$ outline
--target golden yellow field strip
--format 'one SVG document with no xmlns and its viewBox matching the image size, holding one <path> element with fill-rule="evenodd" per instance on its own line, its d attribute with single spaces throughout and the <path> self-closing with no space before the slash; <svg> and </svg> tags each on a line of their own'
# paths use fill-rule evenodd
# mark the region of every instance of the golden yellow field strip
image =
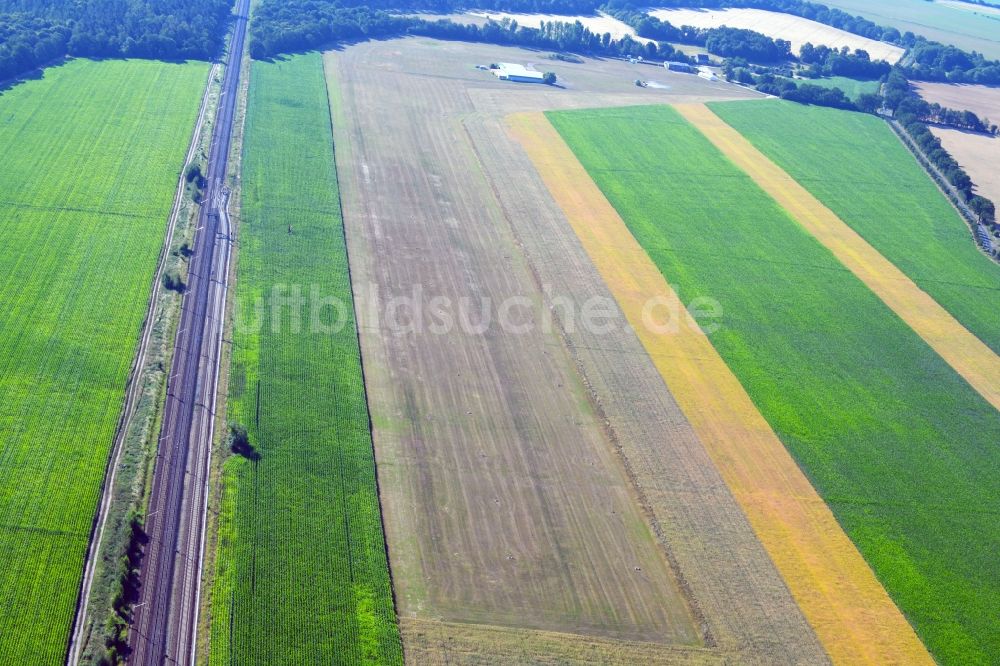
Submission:
<svg viewBox="0 0 1000 666">
<path fill-rule="evenodd" d="M 863 663 L 932 664 L 932 659 L 843 530 L 705 335 L 692 320 L 663 334 L 664 320 L 650 320 L 646 305 L 653 299 L 676 304 L 679 298 L 560 136 L 540 112 L 509 116 L 509 130 L 525 149 L 674 396 L 709 453 L 830 657 L 837 663 Z"/>
<path fill-rule="evenodd" d="M 861 280 L 977 391 L 1000 411 L 1000 357 L 866 241 L 862 237 L 734 129 L 725 123 L 703 104 L 675 104 L 678 112 L 697 128 L 738 167 L 745 172 L 798 222 L 837 257 L 845 267 Z"/>
</svg>

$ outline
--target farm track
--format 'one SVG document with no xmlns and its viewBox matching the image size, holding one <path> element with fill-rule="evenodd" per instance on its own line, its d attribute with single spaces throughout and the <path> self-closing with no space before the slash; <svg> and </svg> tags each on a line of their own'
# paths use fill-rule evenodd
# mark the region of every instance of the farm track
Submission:
<svg viewBox="0 0 1000 666">
<path fill-rule="evenodd" d="M 517 663 L 529 645 L 539 663 L 655 661 L 656 647 L 693 661 L 826 662 L 823 650 L 747 520 L 637 338 L 626 328 L 608 336 L 574 327 L 553 300 L 565 296 L 578 308 L 593 296 L 615 302 L 525 153 L 508 135 L 502 119 L 507 113 L 525 109 L 569 108 L 750 96 L 740 89 L 670 77 L 679 86 L 667 96 L 638 94 L 627 88 L 635 75 L 618 62 L 569 68 L 559 74 L 571 90 L 508 86 L 456 70 L 455 60 L 503 56 L 512 60 L 530 57 L 516 50 L 410 40 L 358 46 L 327 56 L 339 170 L 390 557 L 406 654 L 420 663 Z M 586 506 L 589 487 L 611 471 L 623 477 L 629 514 L 638 515 L 687 603 L 705 648 L 666 647 L 666 636 L 637 623 L 638 614 L 619 624 L 588 622 L 560 605 L 570 593 L 585 601 L 607 593 L 576 576 L 580 552 L 601 563 L 599 549 L 630 541 L 615 524 L 582 537 L 574 526 L 601 519 L 621 491 L 602 488 L 604 510 Z M 483 336 L 396 336 L 380 317 L 378 308 L 417 282 L 427 295 L 529 295 L 533 322 L 555 313 L 552 334 L 508 338 L 493 330 Z M 568 525 L 536 525 L 541 511 L 521 488 L 533 486 L 551 515 L 581 510 Z M 383 91 L 394 90 L 406 108 L 386 108 Z M 536 577 L 530 579 L 517 565 L 527 558 Z M 540 608 L 532 618 L 508 608 Z M 518 455 L 535 456 L 527 470 Z M 513 416 L 521 432 L 502 421 Z M 459 59 L 448 51 L 467 48 Z M 497 288 L 498 272 L 508 281 Z"/>
<path fill-rule="evenodd" d="M 679 112 L 789 213 L 879 297 L 981 395 L 1000 411 L 1000 356 L 967 329 L 936 301 L 821 202 L 735 130 L 704 105 L 675 105 Z"/>
<path fill-rule="evenodd" d="M 250 0 L 244 0 L 237 6 L 235 25 L 214 124 L 206 176 L 208 183 L 196 233 L 188 285 L 182 304 L 182 314 L 177 334 L 146 523 L 148 541 L 141 566 L 139 594 L 129 638 L 131 650 L 129 662 L 135 664 L 194 663 L 207 500 L 209 460 L 214 428 L 216 391 L 218 382 L 231 244 L 231 233 L 228 209 L 229 192 L 226 183 L 230 146 Z"/>
<path fill-rule="evenodd" d="M 84 570 L 73 627 L 68 648 L 68 663 L 74 665 L 78 663 L 83 650 L 82 637 L 86 627 L 89 598 L 111 503 L 118 465 L 125 438 L 130 429 L 138 400 L 143 388 L 140 372 L 144 365 L 152 330 L 152 319 L 158 303 L 163 272 L 175 231 L 180 209 L 185 195 L 186 175 L 182 169 L 156 269 L 152 280 L 149 302 L 141 328 L 141 334 L 134 360 L 127 379 L 125 399 L 120 419 L 116 428 L 113 446 L 102 487 L 100 503 L 85 558 Z M 209 71 L 205 91 L 184 165 L 191 163 L 197 151 L 207 111 L 212 81 L 219 69 L 219 64 L 215 62 Z"/>
<path fill-rule="evenodd" d="M 830 511 L 763 417 L 709 340 L 690 319 L 667 334 L 658 334 L 647 324 L 643 308 L 650 298 L 663 298 L 680 306 L 680 299 L 551 124 L 540 114 L 523 114 L 510 119 L 513 132 L 521 140 L 638 335 L 657 368 L 717 466 L 830 657 L 837 663 L 933 663 L 925 649 Z"/>
</svg>

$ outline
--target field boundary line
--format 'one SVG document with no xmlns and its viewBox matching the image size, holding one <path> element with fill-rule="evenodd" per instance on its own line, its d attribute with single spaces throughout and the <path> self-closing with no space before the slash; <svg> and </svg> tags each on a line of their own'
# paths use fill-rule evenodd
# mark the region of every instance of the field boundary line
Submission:
<svg viewBox="0 0 1000 666">
<path fill-rule="evenodd" d="M 141 375 L 152 331 L 152 324 L 159 301 L 162 276 L 176 230 L 176 226 L 186 189 L 186 165 L 191 163 L 198 149 L 212 91 L 212 82 L 219 68 L 219 63 L 213 63 L 209 70 L 198 116 L 180 174 L 172 208 L 152 281 L 147 309 L 141 325 L 139 342 L 126 383 L 125 397 L 114 437 L 112 450 L 108 460 L 101 488 L 101 499 L 93 524 L 85 556 L 85 564 L 67 652 L 67 663 L 71 666 L 78 664 L 83 650 L 82 640 L 87 618 L 90 595 L 113 493 L 114 484 L 125 438 L 131 426 L 143 384 L 138 380 Z"/>
<path fill-rule="evenodd" d="M 382 502 L 381 478 L 378 471 L 379 466 L 375 450 L 375 434 L 372 416 L 372 408 L 368 389 L 369 385 L 360 328 L 361 315 L 354 294 L 354 270 L 352 266 L 350 247 L 347 236 L 347 229 L 338 162 L 338 143 L 335 138 L 337 133 L 334 116 L 334 105 L 331 91 L 330 78 L 335 77 L 335 87 L 339 81 L 339 68 L 324 51 L 321 57 L 321 68 L 330 130 L 331 150 L 333 158 L 333 172 L 337 182 L 337 213 L 339 217 L 341 237 L 343 241 L 349 292 L 354 321 L 354 338 L 358 353 L 363 399 L 365 407 L 365 418 L 368 435 L 377 504 L 382 549 L 384 553 L 397 639 L 404 664 L 406 659 L 406 648 L 401 636 L 396 584 L 390 559 L 387 533 Z M 342 145 L 339 152 L 343 152 Z"/>
<path fill-rule="evenodd" d="M 901 270 L 881 254 L 860 235 L 787 173 L 750 143 L 742 134 L 727 124 L 704 104 L 678 104 L 673 107 L 718 149 L 770 196 L 875 294 L 988 402 L 1000 412 L 1000 357 L 952 316 L 946 309 L 920 288 Z"/>
<path fill-rule="evenodd" d="M 677 402 L 682 409 L 829 656 L 836 663 L 935 663 L 855 546 L 719 354 L 691 317 L 670 333 L 659 333 L 649 325 L 645 305 L 653 298 L 664 299 L 686 314 L 680 299 L 547 118 L 539 112 L 508 116 L 508 129 L 529 155 Z"/>
</svg>

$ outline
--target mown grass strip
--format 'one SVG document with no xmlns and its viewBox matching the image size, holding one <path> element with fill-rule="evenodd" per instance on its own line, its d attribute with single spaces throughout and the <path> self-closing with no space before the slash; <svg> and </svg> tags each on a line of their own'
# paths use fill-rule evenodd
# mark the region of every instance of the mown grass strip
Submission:
<svg viewBox="0 0 1000 666">
<path fill-rule="evenodd" d="M 833 212 L 996 353 L 1000 353 L 1000 267 L 979 252 L 963 220 L 883 120 L 869 115 L 768 100 L 747 105 L 710 103 L 708 107 Z"/>
<path fill-rule="evenodd" d="M 717 298 L 725 313 L 724 325 L 710 339 L 774 431 L 784 443 L 935 657 L 943 663 L 988 663 L 1000 650 L 1000 583 L 991 573 L 1000 544 L 1000 470 L 995 443 L 1000 440 L 1000 415 L 862 283 L 677 112 L 666 107 L 549 113 L 551 120 L 667 280 L 676 285 L 685 302 L 700 296 Z"/>
<path fill-rule="evenodd" d="M 43 79 L 25 82 L 0 95 L 0 145 L 4 157 L 0 175 L 0 235 L 5 239 L 0 264 L 0 492 L 0 663 L 60 664 L 65 655 L 85 554 L 107 460 L 177 181 L 196 116 L 208 66 L 202 63 L 178 65 L 140 61 L 73 61 L 45 70 Z"/>
<path fill-rule="evenodd" d="M 240 228 L 237 303 L 228 407 L 229 417 L 247 427 L 254 453 L 232 456 L 226 463 L 213 609 L 210 664 L 400 663 L 402 659 L 380 518 L 374 462 L 338 195 L 328 103 L 320 54 L 308 54 L 273 63 L 253 62 L 244 146 L 242 220 Z"/>
<path fill-rule="evenodd" d="M 703 104 L 685 104 L 674 107 L 691 123 L 789 213 L 877 295 L 990 403 L 1000 411 L 1000 357 L 961 324 L 833 213 L 732 128 L 723 122 Z"/>
<path fill-rule="evenodd" d="M 926 651 L 833 516 L 708 339 L 691 319 L 669 331 L 660 333 L 651 327 L 644 308 L 655 298 L 684 310 L 676 293 L 561 138 L 542 114 L 520 114 L 509 121 L 618 303 L 731 490 L 827 652 L 838 661 L 880 663 L 930 663 Z"/>
</svg>

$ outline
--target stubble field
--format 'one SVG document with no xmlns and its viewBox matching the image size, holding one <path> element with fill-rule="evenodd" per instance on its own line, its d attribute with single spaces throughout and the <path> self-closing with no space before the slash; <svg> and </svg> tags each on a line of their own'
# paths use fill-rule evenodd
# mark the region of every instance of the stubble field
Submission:
<svg viewBox="0 0 1000 666">
<path fill-rule="evenodd" d="M 959 163 L 966 171 L 976 185 L 975 193 L 991 200 L 996 206 L 1000 206 L 1000 171 L 996 168 L 1000 161 L 1000 137 L 968 132 L 956 129 L 931 126 L 930 131 L 941 140 L 943 146 Z"/>
<path fill-rule="evenodd" d="M 913 82 L 915 89 L 927 102 L 939 104 L 952 109 L 973 111 L 982 119 L 990 119 L 993 124 L 1000 123 L 1000 87 L 996 86 L 971 85 L 965 84 L 952 84 L 936 82 Z"/>
<path fill-rule="evenodd" d="M 517 110 L 752 96 L 745 90 L 678 75 L 672 90 L 636 90 L 635 65 L 589 60 L 580 66 L 553 65 L 566 90 L 498 82 L 471 65 L 498 59 L 523 62 L 538 55 L 512 49 L 412 39 L 353 47 L 326 56 L 347 234 L 357 299 L 383 511 L 405 649 L 431 662 L 502 663 L 536 644 L 539 659 L 578 661 L 582 651 L 615 662 L 640 654 L 653 663 L 684 659 L 824 657 L 818 643 L 710 459 L 629 328 L 601 334 L 573 325 L 555 297 L 564 295 L 577 309 L 589 297 L 603 297 L 620 323 L 621 314 L 523 152 L 510 142 L 502 118 Z M 526 333 L 493 326 L 482 332 L 414 326 L 409 312 L 393 323 L 386 306 L 414 293 L 418 284 L 425 298 L 472 299 L 477 322 L 481 303 L 523 297 L 513 316 L 517 324 L 535 324 Z"/>
<path fill-rule="evenodd" d="M 0 173 L 0 231 L 6 241 L 0 264 L 4 279 L 0 289 L 0 366 L 0 586 L 0 661 L 7 663 L 60 663 L 64 657 L 87 544 L 109 451 L 176 184 L 193 127 L 208 66 L 200 63 L 178 65 L 140 61 L 74 61 L 46 70 L 43 79 L 20 84 L 0 96 L 0 141 L 5 161 Z"/>
</svg>

